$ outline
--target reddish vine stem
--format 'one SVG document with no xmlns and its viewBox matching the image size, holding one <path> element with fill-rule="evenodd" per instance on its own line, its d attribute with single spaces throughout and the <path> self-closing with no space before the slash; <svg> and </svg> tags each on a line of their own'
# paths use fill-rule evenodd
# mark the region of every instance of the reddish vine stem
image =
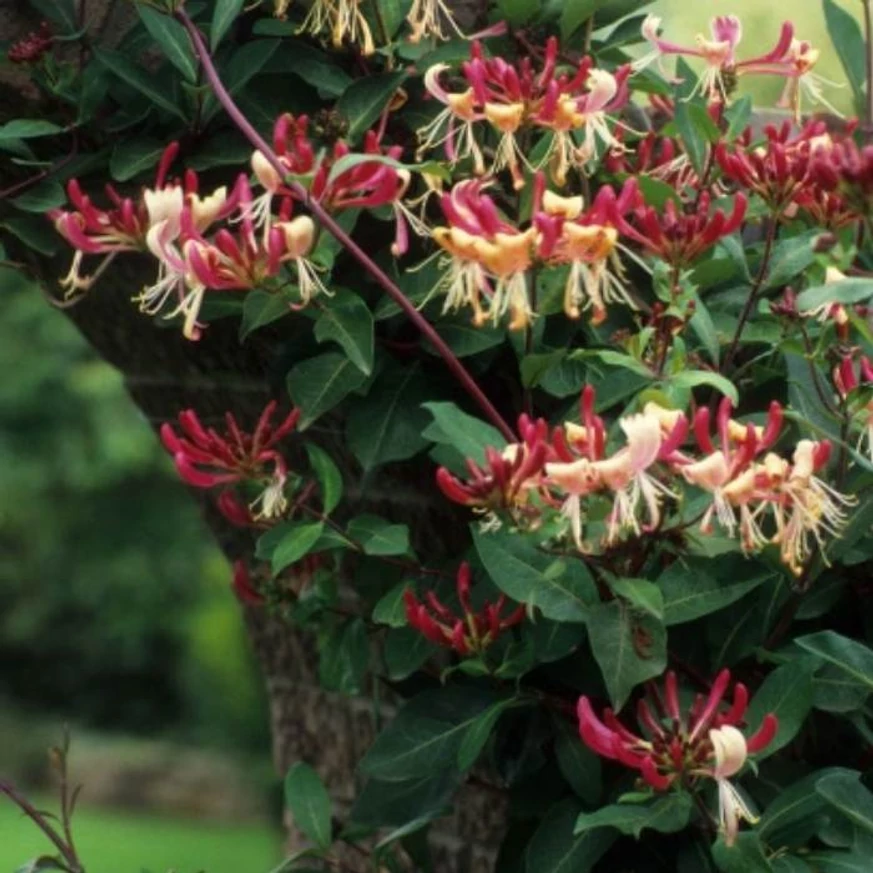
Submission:
<svg viewBox="0 0 873 873">
<path fill-rule="evenodd" d="M 295 180 L 288 180 L 286 184 L 313 215 L 362 266 L 394 301 L 440 354 L 449 369 L 465 390 L 509 442 L 516 442 L 516 436 L 497 410 L 451 349 L 391 279 L 342 228 L 319 201 L 313 199 L 305 186 Z M 265 157 L 274 169 L 285 179 L 286 173 L 274 151 L 243 114 L 222 83 L 199 31 L 184 9 L 177 9 L 174 15 L 186 28 L 207 79 L 215 95 L 236 126 Z"/>
</svg>

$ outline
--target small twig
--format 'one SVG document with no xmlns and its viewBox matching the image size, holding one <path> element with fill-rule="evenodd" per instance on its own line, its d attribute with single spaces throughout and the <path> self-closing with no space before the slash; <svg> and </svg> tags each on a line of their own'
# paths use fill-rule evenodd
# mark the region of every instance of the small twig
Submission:
<svg viewBox="0 0 873 873">
<path fill-rule="evenodd" d="M 345 249 L 372 277 L 395 302 L 419 330 L 436 349 L 456 379 L 508 441 L 515 442 L 517 437 L 467 370 L 438 333 L 390 278 L 348 234 L 329 213 L 319 201 L 312 198 L 308 189 L 295 179 L 288 179 L 286 183 L 297 198 L 311 211 L 313 215 L 337 240 Z M 274 151 L 243 114 L 222 83 L 199 31 L 184 9 L 178 9 L 174 14 L 187 30 L 213 92 L 236 126 L 263 155 L 282 178 L 286 177 L 286 171 Z"/>
<path fill-rule="evenodd" d="M 758 273 L 756 277 L 745 305 L 741 313 L 734 336 L 722 362 L 721 373 L 727 373 L 737 352 L 744 328 L 756 305 L 766 277 L 768 272 L 778 228 L 778 223 L 775 217 L 769 221 L 764 251 Z"/>
</svg>

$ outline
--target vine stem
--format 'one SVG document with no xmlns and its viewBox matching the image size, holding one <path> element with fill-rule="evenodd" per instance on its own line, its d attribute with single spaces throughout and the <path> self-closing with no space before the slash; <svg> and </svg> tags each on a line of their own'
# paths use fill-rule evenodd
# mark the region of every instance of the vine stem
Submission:
<svg viewBox="0 0 873 873">
<path fill-rule="evenodd" d="M 451 349 L 391 279 L 342 228 L 321 203 L 311 197 L 309 191 L 297 180 L 288 180 L 286 184 L 314 216 L 361 265 L 395 302 L 439 353 L 452 373 L 468 394 L 509 442 L 516 442 L 516 435 Z M 265 157 L 282 179 L 287 176 L 276 154 L 243 114 L 222 83 L 208 50 L 199 31 L 184 9 L 177 9 L 174 15 L 186 29 L 210 86 L 232 121 L 246 137 Z"/>
<path fill-rule="evenodd" d="M 759 270 L 745 305 L 741 313 L 733 339 L 724 358 L 721 370 L 724 374 L 729 368 L 737 352 L 741 337 L 744 329 L 758 300 L 771 260 L 779 222 L 774 218 L 769 222 L 763 255 Z"/>
</svg>

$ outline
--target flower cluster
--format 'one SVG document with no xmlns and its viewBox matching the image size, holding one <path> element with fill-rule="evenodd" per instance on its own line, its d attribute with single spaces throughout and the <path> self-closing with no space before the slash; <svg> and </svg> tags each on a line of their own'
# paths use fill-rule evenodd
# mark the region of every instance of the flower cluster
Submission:
<svg viewBox="0 0 873 873">
<path fill-rule="evenodd" d="M 674 786 L 687 788 L 699 779 L 713 778 L 718 785 L 720 821 L 727 845 L 732 845 L 736 838 L 741 818 L 754 824 L 756 818 L 729 779 L 741 771 L 749 754 L 760 752 L 772 742 L 778 729 L 778 720 L 772 713 L 765 716 L 759 729 L 747 738 L 742 731 L 749 698 L 748 691 L 742 683 L 735 683 L 731 704 L 725 710 L 723 701 L 730 684 L 730 672 L 723 669 L 715 679 L 707 696 L 697 695 L 686 714 L 681 710 L 677 678 L 671 670 L 665 675 L 663 697 L 652 683 L 649 687 L 650 702 L 641 698 L 637 711 L 639 724 L 645 729 L 645 736 L 634 733 L 619 722 L 611 709 L 605 709 L 601 720 L 595 713 L 589 699 L 584 696 L 579 699 L 577 711 L 580 735 L 585 743 L 597 754 L 639 771 L 646 782 L 657 792 L 665 791 Z"/>
<path fill-rule="evenodd" d="M 606 497 L 610 506 L 604 522 L 603 546 L 613 546 L 624 536 L 659 530 L 664 520 L 664 503 L 680 504 L 683 486 L 690 485 L 710 495 L 699 526 L 704 533 L 711 533 L 717 524 L 723 534 L 737 538 L 745 553 L 759 552 L 769 544 L 779 545 L 782 560 L 795 574 L 801 574 L 815 542 L 823 551 L 826 536 L 839 536 L 847 521 L 847 510 L 856 500 L 837 491 L 819 477 L 831 454 L 829 441 L 799 440 L 789 460 L 770 450 L 780 435 L 783 418 L 781 406 L 772 403 L 765 427 L 732 419 L 732 404 L 726 397 L 719 406 L 712 440 L 709 409 L 699 408 L 691 421 L 682 412 L 647 403 L 641 412 L 618 421 L 626 443 L 610 452 L 604 421 L 594 413 L 595 391 L 588 385 L 581 396 L 581 424 L 569 423 L 550 432 L 544 422 L 527 423 L 522 442 L 490 455 L 488 472 L 471 465 L 472 479 L 465 484 L 441 469 L 436 477 L 445 495 L 456 502 L 490 513 L 489 523 L 494 526 L 503 513 L 516 524 L 523 518 L 531 528 L 538 518 L 560 508 L 575 543 L 582 553 L 592 550 L 592 544 L 584 539 L 588 503 Z M 684 446 L 692 430 L 699 452 Z"/>
<path fill-rule="evenodd" d="M 243 431 L 231 413 L 225 414 L 225 433 L 203 426 L 197 414 L 191 409 L 178 413 L 179 435 L 169 423 L 162 424 L 160 435 L 165 448 L 172 455 L 179 475 L 187 484 L 200 489 L 223 488 L 217 502 L 219 510 L 233 525 L 246 526 L 281 518 L 287 509 L 288 503 L 285 492 L 288 475 L 288 464 L 277 447 L 286 436 L 295 429 L 300 410 L 292 410 L 277 426 L 273 422 L 278 404 L 272 400 L 264 409 L 252 433 Z M 262 490 L 247 506 L 229 486 L 243 486 L 253 484 Z"/>
<path fill-rule="evenodd" d="M 433 591 L 427 591 L 424 596 L 424 602 L 420 601 L 410 587 L 403 593 L 408 624 L 433 643 L 450 648 L 463 657 L 480 654 L 495 642 L 501 632 L 520 623 L 525 616 L 525 606 L 519 606 L 506 616 L 502 615 L 506 602 L 505 596 L 501 595 L 495 603 L 485 602 L 480 610 L 474 609 L 471 600 L 471 574 L 469 565 L 464 563 L 459 567 L 456 583 L 457 595 L 462 614 L 458 615 L 440 601 Z"/>
<path fill-rule="evenodd" d="M 845 405 L 853 422 L 859 433 L 857 446 L 860 451 L 866 446 L 866 452 L 873 462 L 873 397 L 868 393 L 873 387 L 873 362 L 866 356 L 860 356 L 856 362 L 847 354 L 833 370 L 833 381 L 839 397 Z"/>
<path fill-rule="evenodd" d="M 467 86 L 461 90 L 450 90 L 441 81 L 450 68 L 447 64 L 437 64 L 429 68 L 424 77 L 426 91 L 445 107 L 430 123 L 419 131 L 420 155 L 441 145 L 452 165 L 471 158 L 474 174 L 481 175 L 509 169 L 516 190 L 524 186 L 523 166 L 536 169 L 550 162 L 555 182 L 563 186 L 569 167 L 583 167 L 595 156 L 598 139 L 608 147 L 621 147 L 610 127 L 609 117 L 622 108 L 629 100 L 627 81 L 631 71 L 628 65 L 613 73 L 594 67 L 590 57 L 582 58 L 575 70 L 561 71 L 558 63 L 559 47 L 556 38 L 549 38 L 540 68 L 536 70 L 530 57 L 525 57 L 516 66 L 499 57 L 486 58 L 480 43 L 473 42 L 469 59 L 461 65 L 460 74 Z M 539 162 L 533 167 L 519 141 L 521 130 L 550 133 L 552 139 Z M 487 130 L 497 136 L 493 160 L 488 167 L 483 149 Z"/>
<path fill-rule="evenodd" d="M 661 19 L 654 15 L 648 15 L 642 25 L 642 34 L 651 47 L 651 52 L 633 66 L 638 70 L 657 60 L 661 64 L 665 56 L 678 55 L 703 59 L 707 66 L 700 76 L 694 90 L 712 101 L 726 102 L 734 88 L 738 78 L 745 75 L 773 75 L 785 80 L 785 87 L 779 101 L 780 106 L 793 108 L 796 118 L 800 117 L 801 97 L 804 92 L 812 100 L 825 106 L 835 112 L 822 94 L 822 85 L 831 84 L 813 72 L 820 54 L 809 42 L 796 38 L 793 23 L 784 22 L 778 40 L 770 51 L 752 58 L 738 59 L 737 50 L 742 38 L 742 27 L 740 19 L 733 15 L 715 16 L 711 22 L 711 36 L 697 35 L 696 46 L 682 46 L 659 37 Z"/>
<path fill-rule="evenodd" d="M 534 265 L 569 266 L 565 285 L 564 310 L 569 317 L 578 318 L 583 310 L 592 309 L 592 323 L 601 323 L 606 316 L 606 303 L 617 302 L 634 307 L 623 282 L 621 265 L 617 257 L 618 233 L 615 225 L 622 223 L 621 215 L 637 201 L 638 193 L 634 180 L 629 180 L 618 195 L 610 186 L 603 186 L 587 211 L 582 196 L 564 197 L 545 189 L 544 176 L 539 172 L 534 179 L 534 210 L 530 224 L 522 230 L 502 217 L 494 200 L 485 193 L 487 183 L 477 180 L 462 181 L 441 197 L 441 206 L 447 224 L 434 228 L 431 236 L 447 257 L 447 268 L 439 287 L 446 295 L 445 310 L 471 307 L 477 327 L 490 319 L 496 323 L 508 312 L 510 330 L 527 327 L 533 314 L 529 298 L 528 273 Z"/>
<path fill-rule="evenodd" d="M 7 55 L 10 62 L 18 64 L 29 63 L 34 63 L 40 60 L 45 53 L 51 48 L 54 38 L 51 27 L 48 22 L 42 21 L 38 30 L 32 32 L 15 42 L 9 47 Z"/>
</svg>

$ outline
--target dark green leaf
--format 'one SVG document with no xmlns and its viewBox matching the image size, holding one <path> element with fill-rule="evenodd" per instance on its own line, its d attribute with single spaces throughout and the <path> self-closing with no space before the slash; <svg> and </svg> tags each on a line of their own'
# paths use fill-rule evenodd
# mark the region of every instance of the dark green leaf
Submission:
<svg viewBox="0 0 873 873">
<path fill-rule="evenodd" d="M 197 79 L 198 64 L 193 54 L 189 37 L 184 27 L 170 16 L 151 7 L 138 3 L 136 7 L 141 20 L 152 37 L 167 58 L 182 74 L 190 83 Z"/>
<path fill-rule="evenodd" d="M 460 783 L 461 776 L 453 767 L 446 767 L 430 776 L 401 782 L 369 779 L 358 796 L 349 815 L 350 820 L 357 824 L 372 827 L 404 826 L 411 820 L 432 819 L 444 814 L 453 793 Z"/>
<path fill-rule="evenodd" d="M 598 802 L 602 790 L 601 779 L 601 759 L 581 741 L 575 725 L 571 726 L 563 719 L 554 719 L 556 734 L 555 753 L 560 771 L 575 793 L 587 804 L 594 805 Z"/>
<path fill-rule="evenodd" d="M 750 95 L 744 95 L 733 103 L 725 112 L 725 116 L 728 123 L 728 129 L 724 136 L 725 142 L 734 142 L 743 132 L 748 125 L 751 118 L 753 107 L 753 102 Z"/>
<path fill-rule="evenodd" d="M 539 0 L 498 0 L 498 7 L 501 13 L 512 27 L 517 27 L 523 25 L 532 18 L 539 12 L 540 4 Z"/>
<path fill-rule="evenodd" d="M 332 842 L 332 832 L 331 823 L 332 807 L 329 795 L 318 774 L 309 766 L 299 761 L 291 767 L 286 776 L 284 785 L 286 806 L 291 813 L 295 824 L 306 837 L 322 849 L 328 849 Z"/>
<path fill-rule="evenodd" d="M 595 13 L 599 6 L 603 5 L 603 0 L 566 0 L 562 5 L 560 24 L 562 38 L 566 40 L 585 22 Z"/>
<path fill-rule="evenodd" d="M 494 704 L 478 716 L 464 736 L 457 754 L 457 766 L 462 772 L 470 769 L 475 763 L 488 740 L 498 720 L 505 710 L 513 705 L 517 705 L 518 701 L 507 699 Z"/>
<path fill-rule="evenodd" d="M 27 139 L 54 135 L 63 132 L 63 128 L 52 122 L 40 119 L 14 119 L 0 126 L 0 140 L 6 140 Z"/>
<path fill-rule="evenodd" d="M 867 85 L 866 78 L 865 58 L 868 49 L 857 18 L 846 9 L 841 7 L 833 0 L 822 0 L 826 25 L 837 55 L 840 59 L 853 93 L 856 110 L 860 113 Z"/>
<path fill-rule="evenodd" d="M 210 49 L 214 52 L 233 22 L 239 15 L 246 0 L 215 0 L 210 29 Z"/>
<path fill-rule="evenodd" d="M 804 855 L 805 871 L 814 871 L 814 873 L 870 873 L 870 867 L 871 857 L 868 851 L 856 850 L 846 851 L 817 849 Z"/>
<path fill-rule="evenodd" d="M 736 388 L 730 380 L 715 371 L 691 370 L 683 370 L 670 376 L 668 381 L 671 385 L 681 388 L 692 388 L 704 385 L 714 387 L 723 395 L 730 398 L 736 406 L 739 402 L 739 396 Z"/>
<path fill-rule="evenodd" d="M 61 25 L 67 34 L 75 33 L 78 29 L 78 19 L 74 0 L 28 0 L 31 6 L 47 18 Z"/>
<path fill-rule="evenodd" d="M 184 114 L 179 106 L 165 96 L 164 92 L 157 86 L 153 77 L 143 69 L 133 63 L 122 52 L 94 48 L 93 52 L 96 59 L 121 80 L 145 96 L 155 105 L 184 120 Z"/>
<path fill-rule="evenodd" d="M 59 207 L 65 204 L 67 199 L 63 186 L 56 179 L 48 178 L 27 190 L 15 199 L 11 201 L 14 206 L 22 211 L 38 213 L 44 213 L 51 209 Z"/>
<path fill-rule="evenodd" d="M 573 836 L 573 826 L 582 808 L 574 800 L 568 800 L 550 809 L 531 840 L 525 854 L 525 873 L 589 873 L 614 842 L 616 838 L 615 833 L 607 829 L 590 830 L 578 836 Z"/>
<path fill-rule="evenodd" d="M 296 365 L 290 372 L 287 380 L 289 393 L 294 404 L 302 409 L 299 428 L 303 431 L 318 418 L 341 402 L 348 394 L 360 387 L 366 381 L 366 376 L 345 357 L 337 353 L 328 353 L 304 361 Z"/>
<path fill-rule="evenodd" d="M 319 639 L 320 660 L 319 665 L 319 682 L 325 690 L 351 695 L 360 694 L 363 688 L 363 682 L 369 663 L 369 645 L 366 626 L 363 619 L 355 618 Z"/>
<path fill-rule="evenodd" d="M 368 514 L 356 517 L 348 523 L 347 532 L 350 537 L 362 546 L 365 555 L 388 556 L 405 554 L 409 548 L 409 530 L 407 526 L 402 524 L 392 524 L 377 516 Z"/>
<path fill-rule="evenodd" d="M 326 301 L 315 324 L 315 337 L 319 342 L 334 341 L 342 347 L 347 357 L 367 376 L 372 372 L 374 349 L 374 325 L 372 313 L 362 299 L 351 292 L 343 290 L 338 292 L 333 299 Z"/>
<path fill-rule="evenodd" d="M 738 835 L 733 846 L 727 847 L 721 838 L 712 846 L 712 855 L 721 873 L 771 873 L 772 869 L 765 855 L 764 850 L 758 835 L 754 832 L 743 832 Z"/>
<path fill-rule="evenodd" d="M 485 448 L 490 447 L 502 450 L 507 442 L 500 432 L 491 425 L 469 415 L 458 408 L 453 402 L 429 402 L 421 405 L 433 416 L 434 421 L 423 431 L 423 436 L 436 443 L 450 446 L 457 450 L 464 458 L 470 458 L 480 465 L 485 462 Z"/>
<path fill-rule="evenodd" d="M 406 77 L 406 72 L 401 71 L 392 73 L 373 75 L 353 81 L 343 92 L 336 104 L 336 110 L 349 121 L 349 129 L 347 137 L 350 142 L 357 142 L 369 128 L 375 123 Z"/>
<path fill-rule="evenodd" d="M 353 82 L 345 71 L 334 62 L 329 55 L 297 39 L 294 43 L 294 50 L 283 52 L 273 58 L 268 68 L 268 72 L 292 73 L 300 77 L 303 81 L 317 89 L 320 96 L 324 98 L 336 98 L 345 92 Z M 263 26 L 267 24 L 278 25 L 286 23 L 262 20 L 256 24 L 255 32 L 271 35 Z"/>
<path fill-rule="evenodd" d="M 246 295 L 243 302 L 243 311 L 239 331 L 240 341 L 244 340 L 254 331 L 287 315 L 291 312 L 288 300 L 283 294 L 256 289 Z"/>
<path fill-rule="evenodd" d="M 753 696 L 745 720 L 753 731 L 757 730 L 766 715 L 772 713 L 778 717 L 778 729 L 774 740 L 756 756 L 760 759 L 768 757 L 786 745 L 797 735 L 812 707 L 813 697 L 813 676 L 818 663 L 812 658 L 799 658 L 778 668 L 771 673 Z"/>
<path fill-rule="evenodd" d="M 657 583 L 661 590 L 664 600 L 664 623 L 668 626 L 684 623 L 715 612 L 733 603 L 758 586 L 773 575 L 772 571 L 758 567 L 740 581 L 726 585 L 722 584 L 708 572 L 709 561 L 690 559 L 679 559 L 663 572 Z"/>
<path fill-rule="evenodd" d="M 394 681 L 399 681 L 408 677 L 420 668 L 436 651 L 436 647 L 417 631 L 407 626 L 389 630 L 385 637 L 384 650 L 384 657 L 388 678 Z"/>
<path fill-rule="evenodd" d="M 493 582 L 505 593 L 515 600 L 540 609 L 545 617 L 561 622 L 586 622 L 593 604 L 597 602 L 597 592 L 592 578 L 584 563 L 577 559 L 551 556 L 540 551 L 527 539 L 516 534 L 502 530 L 484 534 L 474 525 L 473 538 L 478 554 Z"/>
<path fill-rule="evenodd" d="M 311 467 L 315 473 L 320 486 L 320 493 L 323 512 L 328 515 L 336 508 L 342 496 L 343 488 L 342 476 L 337 466 L 328 454 L 318 446 L 312 443 L 307 443 L 305 447 Z"/>
<path fill-rule="evenodd" d="M 297 562 L 309 552 L 322 533 L 324 525 L 320 522 L 294 522 L 285 532 L 283 538 L 276 546 L 272 554 L 272 573 L 277 574 L 287 567 Z"/>
<path fill-rule="evenodd" d="M 666 631 L 664 625 L 652 616 L 636 614 L 618 600 L 591 607 L 587 624 L 589 639 L 594 657 L 600 668 L 606 687 L 615 710 L 621 709 L 635 686 L 660 674 L 666 668 Z"/>
<path fill-rule="evenodd" d="M 400 781 L 436 774 L 444 769 L 454 769 L 466 735 L 475 725 L 482 714 L 500 700 L 500 696 L 483 688 L 468 686 L 449 685 L 445 687 L 422 693 L 404 705 L 396 717 L 379 736 L 359 764 L 361 772 L 379 780 Z"/>
<path fill-rule="evenodd" d="M 391 589 L 377 602 L 372 611 L 372 619 L 375 623 L 382 624 L 395 628 L 405 627 L 407 623 L 404 599 L 404 594 L 411 585 L 407 582 L 402 582 Z"/>
<path fill-rule="evenodd" d="M 858 775 L 848 772 L 830 774 L 820 779 L 815 786 L 816 793 L 859 828 L 869 833 L 873 833 L 873 794 L 859 782 Z"/>
<path fill-rule="evenodd" d="M 128 181 L 143 172 L 156 166 L 166 147 L 166 142 L 149 138 L 144 138 L 119 142 L 113 150 L 109 165 L 110 176 L 118 181 Z"/>
<path fill-rule="evenodd" d="M 873 651 L 864 645 L 832 631 L 828 630 L 797 638 L 794 642 L 803 649 L 840 669 L 859 683 L 873 690 Z"/>
<path fill-rule="evenodd" d="M 815 244 L 821 234 L 820 230 L 814 229 L 783 240 L 774 247 L 764 288 L 773 290 L 781 288 L 805 270 L 814 262 L 816 257 Z"/>
<path fill-rule="evenodd" d="M 414 365 L 403 367 L 398 365 L 385 369 L 375 381 L 367 398 L 355 403 L 349 413 L 346 430 L 349 447 L 364 469 L 368 470 L 390 461 L 404 460 L 418 453 L 429 444 L 422 434 L 428 415 L 420 408 L 421 404 L 431 393 L 418 367 Z"/>
<path fill-rule="evenodd" d="M 606 806 L 593 813 L 582 813 L 577 819 L 574 830 L 575 835 L 601 828 L 614 828 L 623 834 L 633 836 L 638 839 L 643 830 L 650 829 L 663 833 L 674 833 L 683 829 L 688 823 L 692 807 L 692 798 L 685 793 L 674 792 L 644 804 L 625 803 Z"/>
<path fill-rule="evenodd" d="M 660 620 L 664 617 L 664 605 L 662 593 L 658 586 L 648 580 L 635 578 L 619 578 L 610 579 L 610 586 L 615 594 L 627 602 L 631 606 L 649 614 Z"/>
</svg>

